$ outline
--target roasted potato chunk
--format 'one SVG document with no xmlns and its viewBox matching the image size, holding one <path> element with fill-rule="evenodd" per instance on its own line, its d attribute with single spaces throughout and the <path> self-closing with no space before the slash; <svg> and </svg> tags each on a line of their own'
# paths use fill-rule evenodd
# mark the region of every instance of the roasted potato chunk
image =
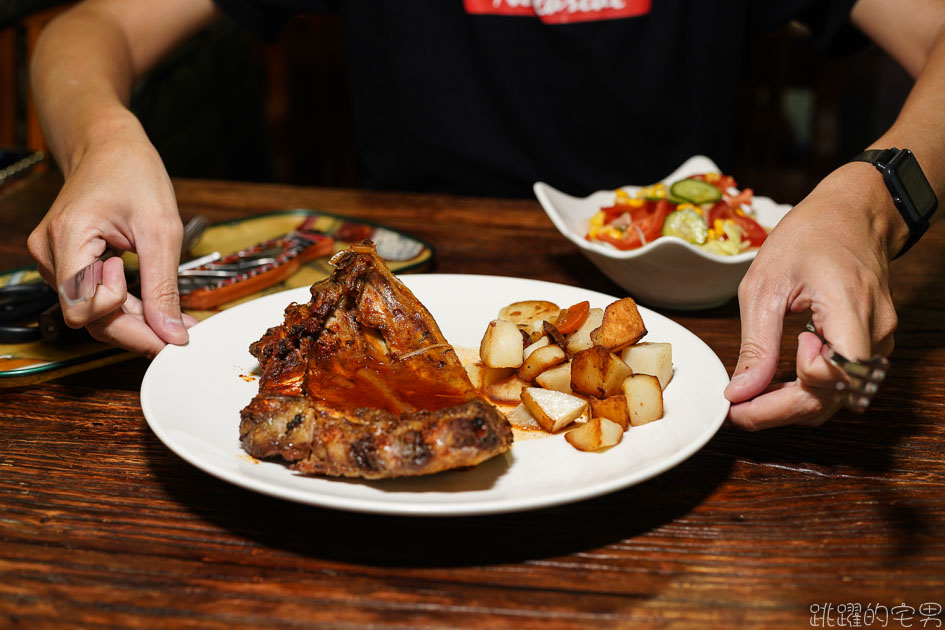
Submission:
<svg viewBox="0 0 945 630">
<path fill-rule="evenodd" d="M 618 424 L 625 430 L 629 427 L 629 419 L 626 398 L 622 393 L 602 399 L 593 397 L 589 397 L 589 404 L 590 414 L 593 419 L 599 417 L 608 419 Z"/>
<path fill-rule="evenodd" d="M 510 422 L 515 428 L 526 430 L 543 430 L 531 412 L 526 407 L 521 403 L 505 415 Z"/>
<path fill-rule="evenodd" d="M 635 374 L 624 381 L 623 388 L 627 406 L 630 424 L 635 427 L 663 418 L 663 406 L 662 391 L 657 376 L 645 374 Z"/>
<path fill-rule="evenodd" d="M 466 371 L 473 386 L 481 389 L 487 387 L 500 380 L 507 378 L 516 372 L 516 368 L 491 368 L 480 361 L 466 366 Z"/>
<path fill-rule="evenodd" d="M 519 378 L 516 373 L 506 378 L 495 382 L 483 389 L 484 394 L 491 402 L 499 404 L 517 404 L 521 402 L 521 397 L 523 389 L 528 386 L 528 383 Z"/>
<path fill-rule="evenodd" d="M 581 326 L 567 337 L 567 343 L 566 350 L 569 355 L 573 355 L 582 350 L 592 347 L 594 344 L 591 339 L 591 332 L 601 326 L 605 311 L 598 308 L 591 308 L 587 318 Z"/>
<path fill-rule="evenodd" d="M 560 307 L 552 302 L 540 300 L 528 300 L 510 304 L 499 311 L 498 318 L 499 319 L 511 322 L 520 327 L 527 327 L 537 321 L 542 320 L 554 321 L 560 312 Z"/>
<path fill-rule="evenodd" d="M 639 341 L 647 332 L 644 323 L 634 300 L 628 297 L 614 302 L 606 307 L 599 329 L 593 330 L 590 334 L 591 341 L 612 351 L 616 351 Z"/>
<path fill-rule="evenodd" d="M 541 336 L 539 339 L 531 343 L 524 348 L 524 357 L 527 361 L 527 359 L 531 353 L 540 348 L 549 345 L 551 342 L 550 338 L 546 336 Z"/>
<path fill-rule="evenodd" d="M 632 370 L 636 374 L 648 374 L 656 376 L 659 380 L 661 388 L 665 390 L 673 375 L 672 354 L 672 348 L 670 343 L 660 342 L 641 342 L 624 348 L 621 352 L 621 358 Z"/>
<path fill-rule="evenodd" d="M 602 346 L 593 346 L 576 354 L 572 357 L 571 366 L 571 388 L 573 392 L 601 398 L 605 398 L 619 393 L 624 380 L 634 372 L 616 355 Z"/>
<path fill-rule="evenodd" d="M 521 394 L 521 401 L 543 429 L 552 433 L 566 426 L 582 415 L 587 407 L 587 403 L 584 399 L 571 395 L 538 387 L 526 387 Z"/>
<path fill-rule="evenodd" d="M 606 418 L 595 417 L 590 420 L 565 433 L 565 439 L 574 447 L 582 451 L 594 451 L 613 446 L 617 444 L 623 439 L 624 428 L 618 424 Z"/>
<path fill-rule="evenodd" d="M 485 365 L 495 368 L 517 368 L 522 365 L 524 358 L 524 339 L 519 329 L 514 323 L 499 319 L 489 323 L 480 345 L 480 358 Z"/>
<path fill-rule="evenodd" d="M 518 371 L 518 376 L 528 382 L 533 382 L 540 374 L 548 369 L 561 364 L 565 362 L 567 357 L 564 351 L 558 345 L 547 345 L 539 348 L 528 355 L 523 364 Z"/>
<path fill-rule="evenodd" d="M 571 376 L 570 371 L 571 367 L 570 361 L 556 366 L 544 371 L 535 378 L 535 383 L 546 389 L 563 392 L 569 394 L 573 393 L 570 386 Z"/>
</svg>

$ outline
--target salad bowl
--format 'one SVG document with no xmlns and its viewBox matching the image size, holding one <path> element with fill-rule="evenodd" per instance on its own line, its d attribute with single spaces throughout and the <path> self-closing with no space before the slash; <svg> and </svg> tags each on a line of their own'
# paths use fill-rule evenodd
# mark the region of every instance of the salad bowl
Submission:
<svg viewBox="0 0 945 630">
<path fill-rule="evenodd" d="M 638 301 L 656 307 L 684 310 L 706 309 L 724 304 L 736 296 L 739 283 L 757 253 L 757 248 L 732 255 L 723 255 L 707 251 L 696 245 L 674 236 L 662 236 L 636 249 L 620 250 L 606 243 L 587 239 L 591 218 L 603 207 L 614 205 L 615 191 L 598 191 L 584 198 L 571 196 L 543 182 L 536 182 L 533 187 L 534 193 L 555 227 L 606 275 Z M 780 204 L 766 197 L 755 196 L 751 203 L 757 222 L 770 231 L 793 206 Z M 661 181 L 667 184 L 698 174 L 719 172 L 718 166 L 708 157 L 699 155 L 692 157 Z M 623 186 L 623 190 L 632 197 L 642 186 Z"/>
</svg>

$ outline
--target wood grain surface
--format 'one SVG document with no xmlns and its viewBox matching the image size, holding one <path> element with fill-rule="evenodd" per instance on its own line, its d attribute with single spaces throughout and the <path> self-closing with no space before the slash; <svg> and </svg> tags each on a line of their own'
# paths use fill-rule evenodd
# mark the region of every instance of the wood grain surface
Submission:
<svg viewBox="0 0 945 630">
<path fill-rule="evenodd" d="M 940 224 L 894 268 L 894 289 L 900 319 L 891 374 L 866 416 L 841 413 L 819 429 L 787 428 L 748 434 L 725 426 L 705 447 L 682 464 L 650 481 L 592 500 L 545 510 L 496 516 L 427 519 L 354 514 L 288 503 L 241 489 L 203 473 L 171 453 L 150 431 L 141 412 L 138 390 L 148 362 L 140 358 L 28 387 L 0 389 L 0 628 L 482 628 L 785 628 L 840 627 L 842 605 L 878 612 L 872 624 L 847 627 L 940 627 L 945 588 L 945 228 Z M 507 275 L 553 281 L 623 295 L 556 232 L 536 202 L 193 181 L 175 182 L 183 219 L 201 213 L 216 221 L 287 208 L 313 208 L 380 222 L 421 237 L 436 246 L 435 272 Z M 22 180 L 0 190 L 0 266 L 8 268 L 31 263 L 24 241 L 56 195 L 60 182 L 50 174 Z M 699 313 L 663 312 L 708 342 L 731 371 L 739 346 L 738 306 L 734 303 Z M 780 376 L 791 379 L 795 341 L 805 317 L 787 319 Z M 810 612 L 825 604 L 833 607 L 823 619 Z"/>
</svg>

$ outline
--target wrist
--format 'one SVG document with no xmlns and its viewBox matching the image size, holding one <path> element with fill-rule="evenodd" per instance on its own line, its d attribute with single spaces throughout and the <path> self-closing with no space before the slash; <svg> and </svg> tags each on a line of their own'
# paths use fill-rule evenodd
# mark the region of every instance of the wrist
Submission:
<svg viewBox="0 0 945 630">
<path fill-rule="evenodd" d="M 147 136 L 137 118 L 125 107 L 119 104 L 113 107 L 98 112 L 94 115 L 86 117 L 86 121 L 80 124 L 82 134 L 65 153 L 61 167 L 66 178 L 71 174 L 86 155 L 101 152 L 111 146 L 129 147 L 143 140 L 147 143 Z"/>
<path fill-rule="evenodd" d="M 882 175 L 884 184 L 896 209 L 908 231 L 908 237 L 903 246 L 894 257 L 899 257 L 915 244 L 927 230 L 938 205 L 935 193 L 914 154 L 908 149 L 889 148 L 887 149 L 870 149 L 862 152 L 853 158 L 851 162 L 865 162 L 873 165 Z"/>
<path fill-rule="evenodd" d="M 897 207 L 881 173 L 872 164 L 864 162 L 850 162 L 839 169 L 845 171 L 850 175 L 849 184 L 853 190 L 861 191 L 862 195 L 857 195 L 861 200 L 861 210 L 869 221 L 871 231 L 880 250 L 889 261 L 895 258 L 903 249 L 910 237 L 910 230 Z"/>
</svg>

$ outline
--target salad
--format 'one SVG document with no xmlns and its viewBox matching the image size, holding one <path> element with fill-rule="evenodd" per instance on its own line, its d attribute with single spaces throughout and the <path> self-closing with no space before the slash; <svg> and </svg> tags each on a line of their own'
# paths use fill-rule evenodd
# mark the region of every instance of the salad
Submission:
<svg viewBox="0 0 945 630">
<path fill-rule="evenodd" d="M 617 189 L 614 205 L 601 208 L 591 219 L 587 240 L 607 243 L 621 250 L 635 249 L 655 240 L 661 236 L 675 236 L 715 254 L 733 255 L 761 246 L 769 232 L 755 220 L 752 205 L 753 191 L 749 188 L 739 191 L 732 176 L 714 172 L 689 176 L 674 182 L 668 186 L 663 182 L 642 188 L 634 196 L 622 189 Z"/>
</svg>

